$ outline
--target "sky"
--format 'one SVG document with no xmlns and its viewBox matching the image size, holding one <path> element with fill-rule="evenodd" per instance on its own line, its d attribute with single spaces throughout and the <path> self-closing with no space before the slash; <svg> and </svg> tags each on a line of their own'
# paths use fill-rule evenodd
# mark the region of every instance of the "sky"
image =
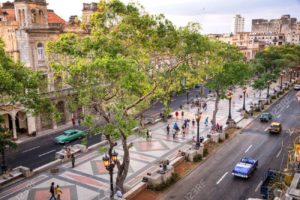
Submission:
<svg viewBox="0 0 300 200">
<path fill-rule="evenodd" d="M 289 14 L 293 17 L 297 17 L 300 22 L 300 0 L 138 0 L 144 6 L 146 11 L 152 14 L 163 14 L 177 26 L 184 26 L 189 22 L 197 22 L 201 24 L 202 29 L 202 33 L 228 33 L 232 32 L 233 17 L 237 14 L 242 15 L 245 19 L 245 31 L 251 31 L 251 19 L 263 18 L 268 19 L 278 18 L 285 14 Z M 77 15 L 81 17 L 82 3 L 98 2 L 100 0 L 47 0 L 49 9 L 54 9 L 57 14 L 66 20 L 72 15 Z M 130 0 L 120 0 L 127 4 Z M 0 0 L 1 3 L 7 0 Z"/>
</svg>

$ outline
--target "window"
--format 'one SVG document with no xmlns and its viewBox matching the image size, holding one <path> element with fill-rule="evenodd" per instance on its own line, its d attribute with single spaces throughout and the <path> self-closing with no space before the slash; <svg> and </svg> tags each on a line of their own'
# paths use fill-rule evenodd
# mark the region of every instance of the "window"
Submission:
<svg viewBox="0 0 300 200">
<path fill-rule="evenodd" d="M 45 60 L 44 49 L 44 45 L 42 43 L 38 43 L 37 48 L 37 53 L 38 57 L 37 55 L 39 61 L 44 60 Z"/>
</svg>

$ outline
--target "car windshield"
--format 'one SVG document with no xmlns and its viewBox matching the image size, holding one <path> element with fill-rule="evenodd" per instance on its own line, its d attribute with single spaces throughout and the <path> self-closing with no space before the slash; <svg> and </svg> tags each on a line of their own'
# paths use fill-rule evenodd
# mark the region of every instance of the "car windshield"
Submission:
<svg viewBox="0 0 300 200">
<path fill-rule="evenodd" d="M 271 128 L 279 128 L 279 125 L 271 125 Z"/>
</svg>

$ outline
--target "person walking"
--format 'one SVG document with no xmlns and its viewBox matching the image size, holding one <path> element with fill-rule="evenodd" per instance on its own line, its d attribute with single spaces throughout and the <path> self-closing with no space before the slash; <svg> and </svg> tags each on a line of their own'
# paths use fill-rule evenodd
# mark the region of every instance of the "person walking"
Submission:
<svg viewBox="0 0 300 200">
<path fill-rule="evenodd" d="M 179 131 L 179 128 L 176 122 L 175 122 L 173 126 L 173 128 L 176 132 Z"/>
<path fill-rule="evenodd" d="M 78 119 L 78 125 L 81 126 L 81 121 L 82 120 Z"/>
<path fill-rule="evenodd" d="M 56 200 L 55 193 L 55 188 L 54 187 L 55 183 L 53 182 L 52 181 L 50 188 L 50 192 L 51 196 L 50 196 L 49 200 L 53 200 L 52 199 Z"/>
<path fill-rule="evenodd" d="M 178 111 L 175 112 L 176 119 L 178 119 L 178 115 L 179 115 Z"/>
<path fill-rule="evenodd" d="M 181 116 L 183 120 L 184 117 L 184 111 L 181 111 Z"/>
<path fill-rule="evenodd" d="M 205 125 L 208 126 L 208 117 L 206 117 L 205 120 Z"/>
<path fill-rule="evenodd" d="M 73 153 L 71 156 L 72 168 L 76 167 L 75 166 L 75 157 Z"/>
<path fill-rule="evenodd" d="M 175 140 L 176 136 L 176 132 L 177 131 L 173 130 L 173 140 Z"/>
<path fill-rule="evenodd" d="M 61 200 L 62 191 L 60 187 L 59 186 L 58 184 L 55 189 L 55 193 L 57 197 L 57 200 Z"/>
<path fill-rule="evenodd" d="M 151 143 L 152 137 L 152 131 L 150 129 L 148 133 L 149 135 L 149 140 Z"/>
<path fill-rule="evenodd" d="M 76 118 L 72 117 L 72 125 L 75 126 L 75 119 Z"/>
<path fill-rule="evenodd" d="M 166 128 L 167 132 L 167 135 L 169 135 L 170 131 L 170 127 L 168 123 Z"/>
<path fill-rule="evenodd" d="M 195 119 L 192 119 L 192 126 L 195 127 Z"/>
</svg>

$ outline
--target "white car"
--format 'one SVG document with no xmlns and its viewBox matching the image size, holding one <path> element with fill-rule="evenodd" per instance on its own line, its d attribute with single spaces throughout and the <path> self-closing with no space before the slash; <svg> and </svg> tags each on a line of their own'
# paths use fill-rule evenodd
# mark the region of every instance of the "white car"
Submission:
<svg viewBox="0 0 300 200">
<path fill-rule="evenodd" d="M 300 84 L 296 84 L 294 87 L 294 90 L 300 90 Z"/>
</svg>

